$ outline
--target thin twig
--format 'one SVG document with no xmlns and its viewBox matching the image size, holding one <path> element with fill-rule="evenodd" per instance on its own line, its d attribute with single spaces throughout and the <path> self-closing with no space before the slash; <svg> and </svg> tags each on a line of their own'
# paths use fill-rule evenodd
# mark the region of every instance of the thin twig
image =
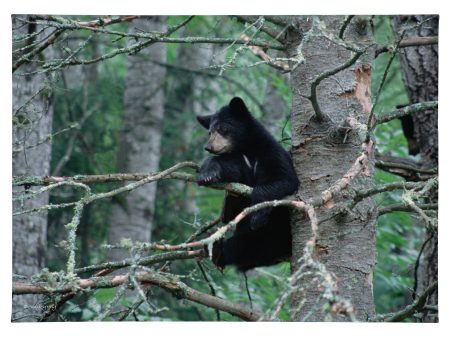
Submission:
<svg viewBox="0 0 450 338">
<path fill-rule="evenodd" d="M 390 206 L 379 207 L 378 211 L 378 215 L 381 216 L 381 215 L 389 213 L 398 211 L 407 212 L 415 211 L 414 209 L 409 206 L 402 203 L 397 203 L 399 204 L 388 205 Z M 436 203 L 433 203 L 429 204 L 422 204 L 416 205 L 422 210 L 437 210 L 438 208 L 438 204 Z"/>
<path fill-rule="evenodd" d="M 399 46 L 404 37 L 406 30 L 403 30 L 395 45 L 394 49 L 390 58 L 387 63 L 386 67 L 377 90 L 370 113 L 367 124 L 369 130 L 373 130 L 375 128 L 375 124 L 372 125 L 372 119 L 374 118 L 374 114 L 375 108 L 378 102 L 381 92 L 383 88 L 390 68 L 393 61 L 396 56 L 399 49 Z M 367 135 L 369 136 L 369 132 Z"/>
<path fill-rule="evenodd" d="M 12 73 L 13 73 L 22 65 L 30 62 L 32 58 L 40 53 L 44 50 L 51 45 L 55 43 L 56 39 L 65 31 L 62 29 L 58 30 L 55 30 L 55 31 L 52 36 L 51 36 L 47 39 L 45 43 L 26 54 L 19 58 L 12 66 Z"/>
<path fill-rule="evenodd" d="M 417 36 L 415 37 L 410 37 L 405 39 L 399 44 L 399 48 L 404 48 L 418 46 L 426 46 L 431 45 L 438 44 L 438 36 L 429 36 L 427 37 Z M 392 45 L 381 45 L 383 46 L 378 46 L 375 53 L 375 58 L 379 56 L 381 54 L 387 52 L 392 52 L 394 48 Z"/>
<path fill-rule="evenodd" d="M 113 262 L 108 262 L 84 267 L 75 269 L 74 273 L 78 274 L 95 271 L 104 270 L 106 269 L 111 271 L 126 267 L 135 264 L 141 266 L 146 266 L 161 262 L 172 260 L 182 260 L 195 258 L 203 256 L 203 250 L 198 250 L 194 251 L 177 251 L 165 253 L 156 254 L 151 256 L 141 258 L 136 261 L 132 259 L 125 259 L 121 261 Z"/>
<path fill-rule="evenodd" d="M 212 296 L 216 297 L 216 293 L 214 288 L 207 275 L 200 261 L 196 261 L 198 267 L 201 272 L 202 275 L 208 285 L 210 289 L 210 292 Z M 220 314 L 220 311 L 217 309 L 215 309 L 217 322 L 221 320 Z"/>
<path fill-rule="evenodd" d="M 429 110 L 434 110 L 438 108 L 438 101 L 429 101 L 425 102 L 417 103 L 403 107 L 392 112 L 381 115 L 376 117 L 375 124 L 376 125 L 389 122 L 395 119 L 397 119 L 410 114 L 417 113 Z"/>
<path fill-rule="evenodd" d="M 435 233 L 436 232 L 432 232 L 430 235 L 423 243 L 416 259 L 416 261 L 414 267 L 414 282 L 412 295 L 412 299 L 415 300 L 417 295 L 418 279 L 418 271 L 420 263 L 421 256 L 428 242 L 434 237 Z"/>
</svg>

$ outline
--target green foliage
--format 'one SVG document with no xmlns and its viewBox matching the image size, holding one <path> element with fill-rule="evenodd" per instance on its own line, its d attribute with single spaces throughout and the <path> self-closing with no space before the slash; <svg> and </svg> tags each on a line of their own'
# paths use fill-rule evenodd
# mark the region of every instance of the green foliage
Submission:
<svg viewBox="0 0 450 338">
<path fill-rule="evenodd" d="M 112 300 L 113 300 L 116 295 L 116 289 L 99 289 L 94 292 L 94 296 L 97 303 L 102 304 L 104 304 Z"/>
</svg>

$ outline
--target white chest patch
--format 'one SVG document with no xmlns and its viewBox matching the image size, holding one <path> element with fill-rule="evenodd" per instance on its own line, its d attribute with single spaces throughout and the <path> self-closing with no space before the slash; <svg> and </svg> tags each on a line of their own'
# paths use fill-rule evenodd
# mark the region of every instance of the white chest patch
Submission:
<svg viewBox="0 0 450 338">
<path fill-rule="evenodd" d="M 254 166 L 251 165 L 251 163 L 245 154 L 243 154 L 243 157 L 245 162 L 248 167 L 248 168 L 253 170 L 254 175 L 256 174 L 257 164 L 258 166 L 258 161 L 255 162 Z"/>
<path fill-rule="evenodd" d="M 243 154 L 243 157 L 247 166 L 251 169 L 252 169 L 252 168 L 251 164 L 249 160 L 246 156 L 247 155 Z"/>
</svg>

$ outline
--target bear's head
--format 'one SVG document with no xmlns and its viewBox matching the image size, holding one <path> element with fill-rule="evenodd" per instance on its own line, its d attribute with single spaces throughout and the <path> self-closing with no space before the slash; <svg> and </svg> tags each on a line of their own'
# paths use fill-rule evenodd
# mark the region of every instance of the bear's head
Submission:
<svg viewBox="0 0 450 338">
<path fill-rule="evenodd" d="M 216 155 L 233 153 L 240 150 L 239 149 L 244 145 L 249 134 L 249 130 L 253 124 L 253 119 L 244 102 L 240 97 L 234 97 L 227 106 L 222 107 L 219 111 L 214 114 L 202 116 L 198 116 L 197 119 L 201 125 L 209 131 L 209 138 L 205 146 L 205 150 Z"/>
</svg>

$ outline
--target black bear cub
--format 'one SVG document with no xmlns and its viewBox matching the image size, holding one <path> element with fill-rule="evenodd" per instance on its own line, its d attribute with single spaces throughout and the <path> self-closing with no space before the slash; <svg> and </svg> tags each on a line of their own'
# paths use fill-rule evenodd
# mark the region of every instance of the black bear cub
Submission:
<svg viewBox="0 0 450 338">
<path fill-rule="evenodd" d="M 299 186 L 299 182 L 293 167 L 291 157 L 258 121 L 254 119 L 241 98 L 235 97 L 215 114 L 197 117 L 200 124 L 209 131 L 209 138 L 204 149 L 215 155 L 206 159 L 199 170 L 198 185 L 204 185 L 233 182 L 242 183 L 254 188 L 250 197 L 236 196 L 228 193 L 225 199 L 222 215 L 222 222 L 227 223 L 240 213 L 245 208 L 264 201 L 280 199 L 297 191 Z M 291 249 L 290 213 L 288 207 L 277 207 L 275 208 L 266 208 L 251 214 L 239 222 L 232 237 L 214 243 L 212 260 L 218 267 L 223 268 L 228 265 L 235 265 L 239 271 L 246 271 L 255 267 L 275 264 L 290 257 Z"/>
</svg>

